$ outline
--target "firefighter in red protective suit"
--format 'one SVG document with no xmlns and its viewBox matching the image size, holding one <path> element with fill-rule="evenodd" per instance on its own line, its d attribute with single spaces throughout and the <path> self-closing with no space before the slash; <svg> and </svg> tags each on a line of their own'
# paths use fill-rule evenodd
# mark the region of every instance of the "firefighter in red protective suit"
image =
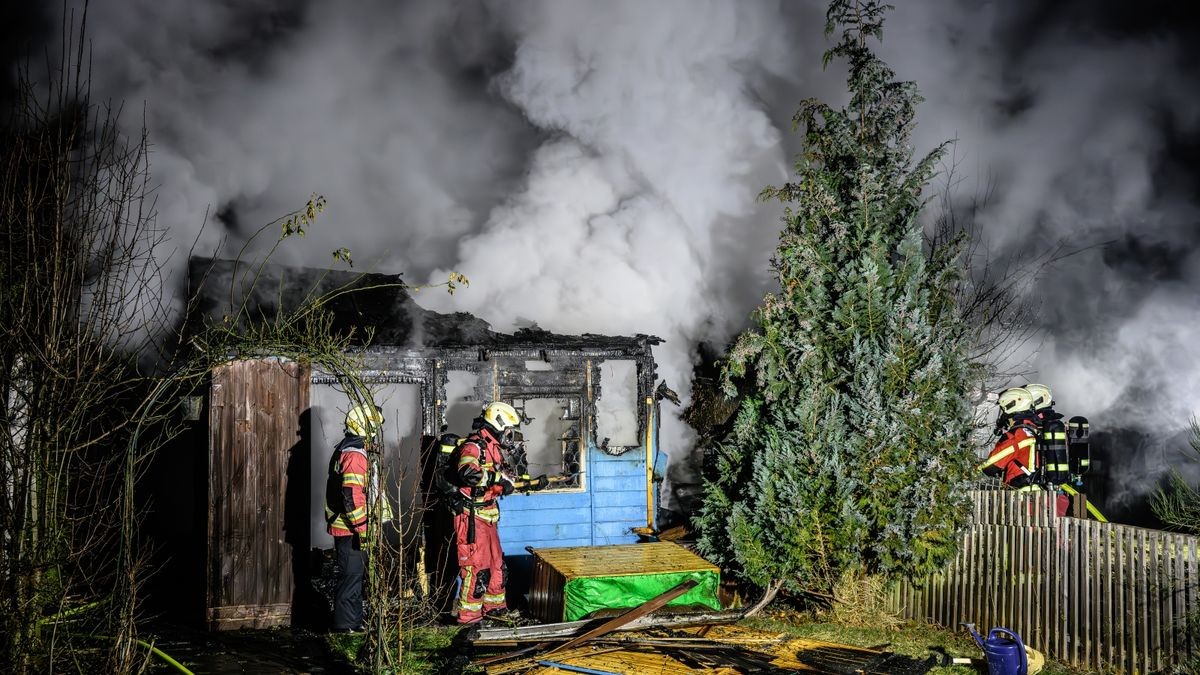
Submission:
<svg viewBox="0 0 1200 675">
<path fill-rule="evenodd" d="M 1033 397 L 1025 388 L 1010 388 L 1000 395 L 998 401 L 1001 411 L 998 427 L 1002 436 L 980 468 L 985 475 L 1002 478 L 1005 485 L 1022 492 L 1040 490 L 1037 480 L 1037 428 L 1034 423 Z"/>
<path fill-rule="evenodd" d="M 461 624 L 477 623 L 485 614 L 493 616 L 507 613 L 506 596 L 507 569 L 498 533 L 499 509 L 497 498 L 513 493 L 514 481 L 506 472 L 501 448 L 511 441 L 521 422 L 521 417 L 510 404 L 494 401 L 485 408 L 473 431 L 462 441 L 458 448 L 457 475 L 464 504 L 454 517 L 460 583 L 457 621 Z"/>
<path fill-rule="evenodd" d="M 382 412 L 374 405 L 359 405 L 350 410 L 345 419 L 345 437 L 335 448 L 330 460 L 326 491 L 325 513 L 328 530 L 334 539 L 339 574 L 334 599 L 333 632 L 357 632 L 363 629 L 362 590 L 366 561 L 368 515 L 368 479 L 369 473 L 368 450 L 372 450 L 384 422 Z"/>
</svg>

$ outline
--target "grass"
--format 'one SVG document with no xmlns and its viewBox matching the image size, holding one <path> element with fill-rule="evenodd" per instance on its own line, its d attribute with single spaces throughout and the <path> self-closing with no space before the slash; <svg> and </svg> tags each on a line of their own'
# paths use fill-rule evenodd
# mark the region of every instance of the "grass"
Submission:
<svg viewBox="0 0 1200 675">
<path fill-rule="evenodd" d="M 930 647 L 941 647 L 949 656 L 983 659 L 977 644 L 967 634 L 925 624 L 906 624 L 894 629 L 854 627 L 823 621 L 790 609 L 781 609 L 742 622 L 743 626 L 808 638 L 868 648 L 875 648 L 921 659 L 931 656 Z M 452 662 L 458 651 L 453 643 L 461 628 L 454 626 L 435 626 L 412 627 L 406 634 L 406 643 L 399 673 L 406 675 L 433 675 L 446 672 L 461 672 L 463 665 Z M 354 664 L 366 639 L 362 634 L 343 635 L 332 634 L 327 637 L 329 649 Z M 934 667 L 930 672 L 936 675 L 978 675 L 987 670 L 964 665 Z M 1053 661 L 1047 661 L 1041 675 L 1083 675 L 1084 672 Z"/>
<path fill-rule="evenodd" d="M 459 626 L 442 626 L 432 625 L 411 627 L 405 633 L 405 647 L 398 672 L 404 675 L 432 675 L 445 672 L 456 651 L 453 647 L 454 640 L 460 630 Z M 326 638 L 329 649 L 349 663 L 364 666 L 358 660 L 366 640 L 364 634 L 328 634 Z"/>
<path fill-rule="evenodd" d="M 853 627 L 811 619 L 800 613 L 785 610 L 746 620 L 744 626 L 786 633 L 796 636 L 862 647 L 875 648 L 922 659 L 930 656 L 930 647 L 939 647 L 952 657 L 966 657 L 982 659 L 981 649 L 966 633 L 957 633 L 935 626 L 920 624 L 905 624 L 896 629 Z M 979 675 L 980 669 L 964 665 L 937 666 L 929 672 L 939 675 Z M 1047 661 L 1041 675 L 1079 675 L 1083 672 L 1053 661 Z"/>
</svg>

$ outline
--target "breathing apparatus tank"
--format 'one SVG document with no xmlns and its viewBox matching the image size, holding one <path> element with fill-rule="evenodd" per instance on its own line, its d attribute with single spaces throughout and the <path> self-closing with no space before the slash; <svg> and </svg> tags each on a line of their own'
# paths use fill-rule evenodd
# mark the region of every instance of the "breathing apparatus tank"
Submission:
<svg viewBox="0 0 1200 675">
<path fill-rule="evenodd" d="M 1070 472 L 1075 477 L 1081 477 L 1089 471 L 1090 465 L 1089 423 L 1087 418 L 1082 416 L 1074 416 L 1069 419 L 1067 426 L 1068 449 Z"/>
<path fill-rule="evenodd" d="M 1037 444 L 1043 483 L 1048 486 L 1054 487 L 1070 481 L 1068 435 L 1066 426 L 1059 417 L 1049 417 L 1040 426 Z"/>
</svg>

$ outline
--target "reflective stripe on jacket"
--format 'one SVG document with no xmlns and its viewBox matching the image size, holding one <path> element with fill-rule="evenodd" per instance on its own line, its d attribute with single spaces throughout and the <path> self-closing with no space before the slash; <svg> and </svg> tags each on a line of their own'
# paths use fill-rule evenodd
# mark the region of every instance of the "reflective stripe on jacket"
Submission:
<svg viewBox="0 0 1200 675">
<path fill-rule="evenodd" d="M 1036 430 L 1024 425 L 1018 425 L 1006 431 L 990 453 L 988 458 L 980 466 L 980 471 L 994 466 L 1002 472 L 1002 480 L 1007 485 L 1023 486 L 1037 470 Z"/>
<path fill-rule="evenodd" d="M 362 533 L 366 531 L 367 517 L 367 489 L 368 459 L 359 437 L 347 437 L 335 450 L 335 456 L 331 461 L 329 484 L 326 497 L 325 512 L 329 533 L 334 536 L 349 536 L 354 533 Z M 358 439 L 357 444 L 351 439 Z"/>
<path fill-rule="evenodd" d="M 460 492 L 467 498 L 474 499 L 477 504 L 495 499 L 503 494 L 503 487 L 497 484 L 487 485 L 496 482 L 503 473 L 504 465 L 499 442 L 486 427 L 472 432 L 462 443 L 459 449 L 457 472 L 463 487 Z M 495 518 L 499 517 L 499 508 L 494 506 Z M 483 511 L 477 509 L 476 513 L 477 517 L 483 517 Z"/>
</svg>

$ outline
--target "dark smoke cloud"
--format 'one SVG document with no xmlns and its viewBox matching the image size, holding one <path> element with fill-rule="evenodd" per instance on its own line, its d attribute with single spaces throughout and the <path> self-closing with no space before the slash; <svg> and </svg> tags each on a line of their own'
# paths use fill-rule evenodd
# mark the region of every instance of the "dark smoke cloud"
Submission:
<svg viewBox="0 0 1200 675">
<path fill-rule="evenodd" d="M 1195 86 L 1195 26 L 1180 3 L 1060 2 L 961 2 L 902 5 L 888 29 L 885 54 L 903 76 L 916 78 L 928 100 L 919 119 L 922 145 L 956 136 L 960 203 L 990 189 L 993 195 L 975 223 L 999 259 L 1017 259 L 1064 244 L 1066 250 L 1084 249 L 1041 270 L 1033 287 L 1042 307 L 1036 319 L 1042 339 L 1028 356 L 1029 379 L 1051 384 L 1060 410 L 1091 417 L 1111 479 L 1107 495 L 1113 504 L 1134 507 L 1170 465 L 1179 463 L 1180 430 L 1200 407 L 1200 353 L 1191 334 L 1200 321 L 1200 297 L 1195 291 L 1200 271 L 1200 211 L 1197 207 L 1200 94 Z"/>
<path fill-rule="evenodd" d="M 210 2 L 138 0 L 90 5 L 96 92 L 126 101 L 126 121 L 135 128 L 143 102 L 153 143 L 161 222 L 187 247 L 210 210 L 200 253 L 230 256 L 252 230 L 321 191 L 331 206 L 293 261 L 325 265 L 329 250 L 348 245 L 362 263 L 421 282 L 457 269 L 473 278 L 472 288 L 449 299 L 433 292 L 419 298 L 433 307 L 473 310 L 502 329 L 521 318 L 558 331 L 658 332 L 669 340 L 660 353 L 666 375 L 683 390 L 697 341 L 723 342 L 740 328 L 768 285 L 767 264 L 778 228 L 778 208 L 753 200 L 761 186 L 782 180 L 799 145 L 789 118 L 802 97 L 845 100 L 840 71 L 821 69 L 823 2 L 687 2 Z M 1062 243 L 1080 252 L 1041 271 L 1038 350 L 1025 355 L 1030 377 L 1052 385 L 1061 410 L 1090 417 L 1112 437 L 1144 439 L 1109 451 L 1120 457 L 1131 494 L 1147 490 L 1167 463 L 1188 416 L 1200 406 L 1200 366 L 1190 333 L 1198 323 L 1200 98 L 1193 81 L 1198 58 L 1184 3 L 1065 0 L 901 2 L 886 27 L 883 54 L 902 77 L 917 80 L 927 100 L 919 115 L 918 148 L 956 137 L 956 202 L 990 194 L 974 225 L 996 259 L 1012 259 Z M 671 422 L 677 448 L 687 441 L 681 424 Z M 28 25 L 56 25 L 33 16 Z"/>
</svg>

